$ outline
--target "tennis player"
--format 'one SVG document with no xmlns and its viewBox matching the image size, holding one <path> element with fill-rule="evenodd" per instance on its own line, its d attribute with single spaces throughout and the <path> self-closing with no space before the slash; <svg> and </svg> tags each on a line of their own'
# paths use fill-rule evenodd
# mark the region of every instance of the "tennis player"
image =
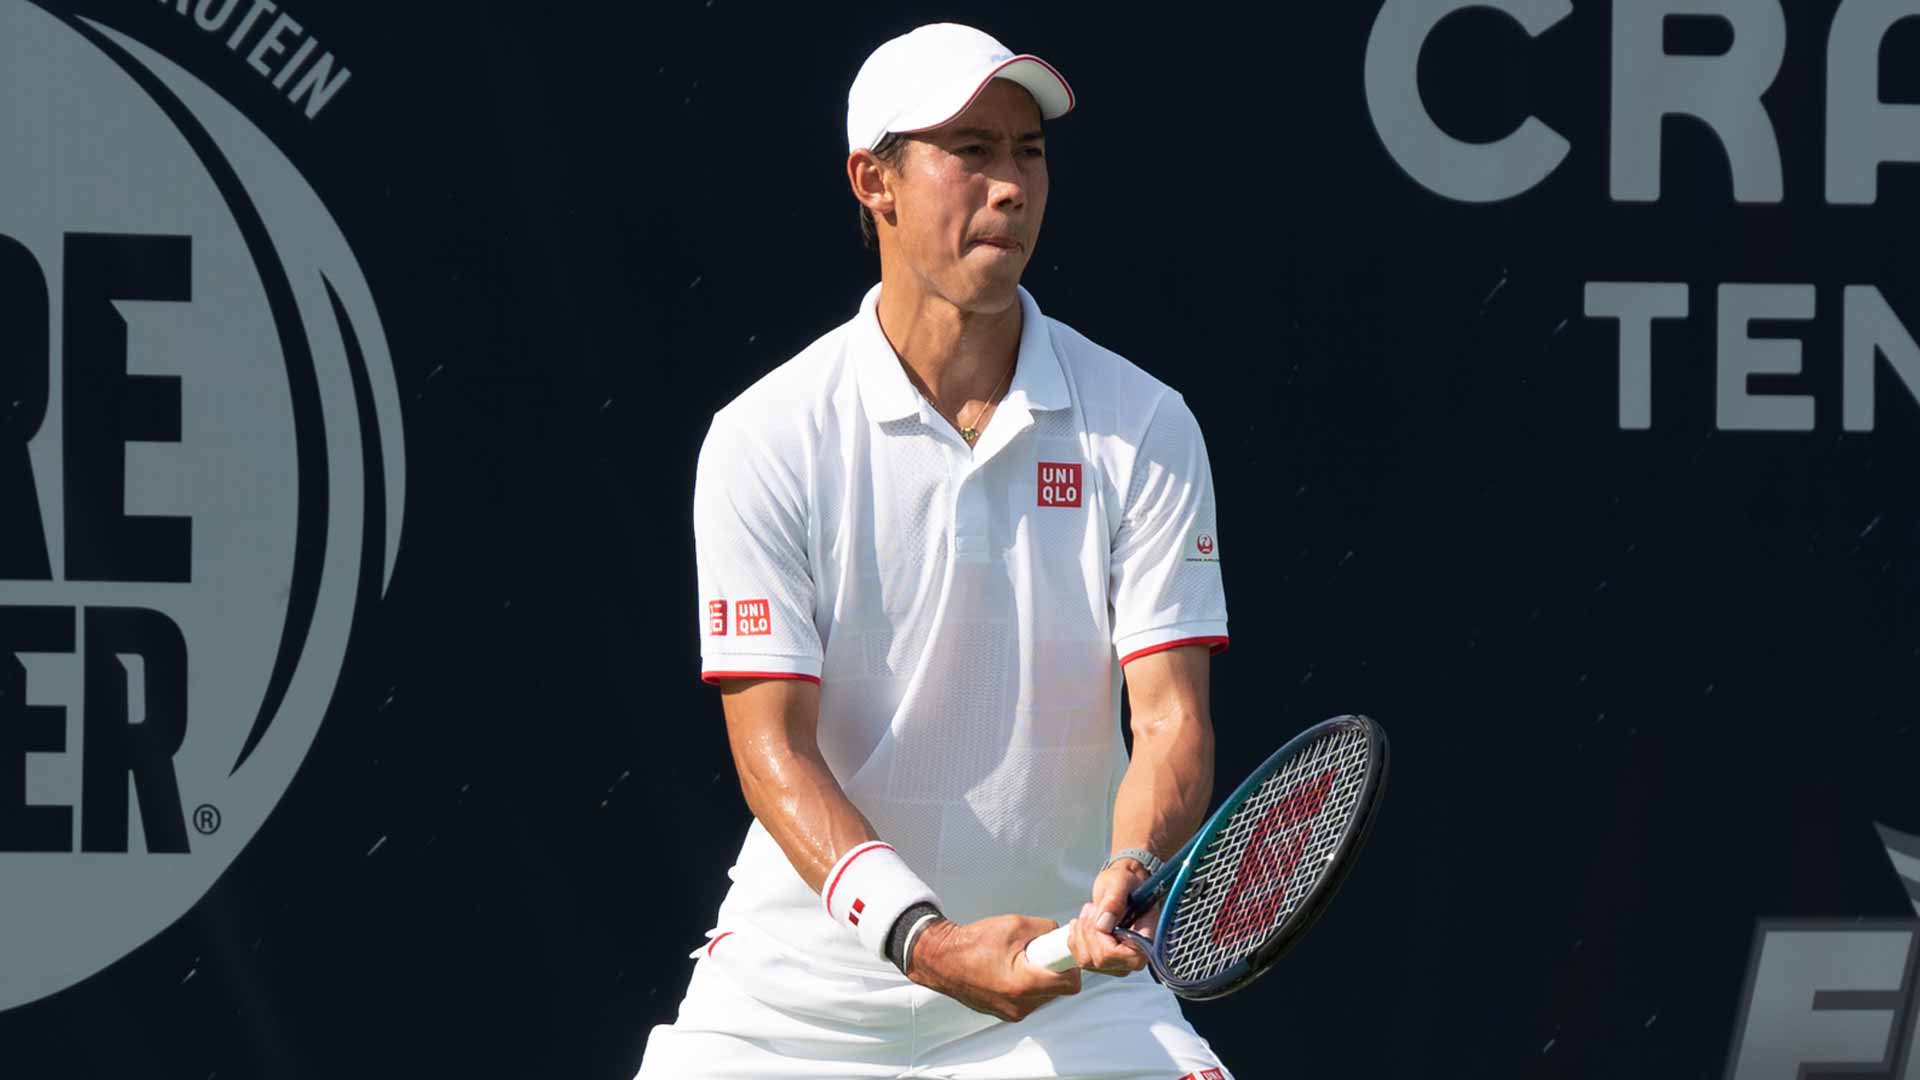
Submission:
<svg viewBox="0 0 1920 1080">
<path fill-rule="evenodd" d="M 1129 362 L 1050 317 L 1018 283 L 1037 243 L 1050 188 L 1043 125 L 1073 108 L 1073 92 L 1055 68 L 968 27 L 938 23 L 885 42 L 866 60 L 849 91 L 847 175 L 881 274 L 853 317 L 759 380 L 715 416 L 699 460 L 694 501 L 704 679 L 718 686 L 742 789 L 754 817 L 675 1022 L 652 1030 L 641 1078 L 854 1078 L 1227 1080 L 1227 1072 L 1163 988 L 1138 972 L 1143 958 L 1108 934 L 1134 888 L 1203 821 L 1213 783 L 1208 664 L 1228 642 L 1210 469 L 1199 427 L 1180 395 Z M 1024 945 L 1069 918 L 1077 969 L 1055 974 L 1026 963 Z M 1130 759 L 1118 724 L 1123 688 L 1133 705 Z"/>
</svg>

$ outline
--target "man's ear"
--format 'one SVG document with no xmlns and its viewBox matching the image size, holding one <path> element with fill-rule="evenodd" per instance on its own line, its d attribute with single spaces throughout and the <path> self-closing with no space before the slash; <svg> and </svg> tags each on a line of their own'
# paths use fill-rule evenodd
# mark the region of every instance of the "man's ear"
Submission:
<svg viewBox="0 0 1920 1080">
<path fill-rule="evenodd" d="M 890 218 L 895 208 L 889 170 L 869 149 L 852 151 L 847 161 L 847 172 L 850 185 L 856 199 L 878 218 Z"/>
</svg>

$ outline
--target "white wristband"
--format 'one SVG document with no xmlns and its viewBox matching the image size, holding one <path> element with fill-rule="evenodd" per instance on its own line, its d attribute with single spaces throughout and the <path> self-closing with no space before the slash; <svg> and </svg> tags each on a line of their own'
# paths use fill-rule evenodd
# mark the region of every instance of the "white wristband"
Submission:
<svg viewBox="0 0 1920 1080">
<path fill-rule="evenodd" d="M 889 844 L 877 840 L 855 846 L 843 855 L 828 874 L 821 896 L 829 916 L 839 925 L 853 932 L 867 951 L 880 959 L 887 959 L 886 945 L 895 922 L 909 906 L 923 902 L 940 903 L 932 889 L 919 879 Z"/>
</svg>

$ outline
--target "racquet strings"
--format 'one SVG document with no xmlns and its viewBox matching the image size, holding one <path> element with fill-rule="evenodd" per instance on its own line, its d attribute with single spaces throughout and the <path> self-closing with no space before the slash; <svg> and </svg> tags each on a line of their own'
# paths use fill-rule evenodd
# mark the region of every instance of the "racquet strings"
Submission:
<svg viewBox="0 0 1920 1080">
<path fill-rule="evenodd" d="M 1371 751 L 1368 729 L 1359 725 L 1339 728 L 1312 742 L 1282 764 L 1237 807 L 1225 825 L 1197 856 L 1193 874 L 1175 902 L 1159 954 L 1169 973 L 1180 980 L 1196 982 L 1216 976 L 1272 939 L 1290 920 L 1327 871 L 1360 806 L 1367 779 Z"/>
</svg>

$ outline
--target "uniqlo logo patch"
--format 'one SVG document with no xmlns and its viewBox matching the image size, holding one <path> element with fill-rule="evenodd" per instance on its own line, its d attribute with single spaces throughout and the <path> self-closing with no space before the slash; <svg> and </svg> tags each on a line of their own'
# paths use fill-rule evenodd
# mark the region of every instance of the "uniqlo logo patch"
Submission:
<svg viewBox="0 0 1920 1080">
<path fill-rule="evenodd" d="M 735 605 L 735 633 L 739 636 L 769 635 L 771 631 L 769 602 L 764 599 L 739 600 Z"/>
<path fill-rule="evenodd" d="M 859 915 L 865 910 L 864 900 L 856 898 L 851 905 L 851 910 L 848 916 L 850 924 L 857 926 L 860 921 Z"/>
<path fill-rule="evenodd" d="M 728 602 L 722 599 L 709 601 L 707 605 L 709 632 L 710 636 L 726 636 L 728 632 Z"/>
<path fill-rule="evenodd" d="M 1076 508 L 1082 506 L 1082 467 L 1080 463 L 1043 462 L 1038 463 L 1037 504 L 1042 507 L 1055 507 Z"/>
<path fill-rule="evenodd" d="M 1226 1080 L 1223 1071 L 1216 1068 L 1209 1068 L 1181 1076 L 1178 1080 Z"/>
</svg>

